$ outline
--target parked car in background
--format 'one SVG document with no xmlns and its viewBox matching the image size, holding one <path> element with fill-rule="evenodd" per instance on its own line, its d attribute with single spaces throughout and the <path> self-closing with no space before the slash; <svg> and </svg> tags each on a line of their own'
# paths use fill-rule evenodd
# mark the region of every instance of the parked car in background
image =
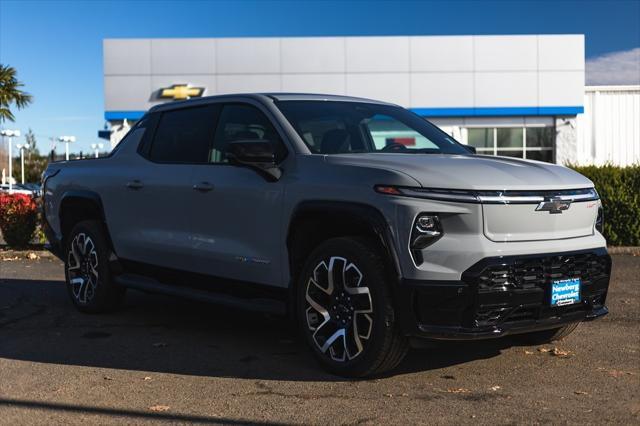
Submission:
<svg viewBox="0 0 640 426">
<path fill-rule="evenodd" d="M 65 261 L 67 288 L 74 305 L 83 312 L 104 312 L 117 307 L 127 287 L 225 304 L 235 308 L 289 314 L 296 322 L 318 361 L 331 372 L 346 376 L 365 376 L 391 370 L 405 357 L 411 339 L 469 340 L 524 334 L 538 343 L 561 338 L 575 329 L 579 322 L 604 316 L 611 264 L 601 231 L 603 217 L 600 201 L 591 181 L 566 167 L 529 160 L 477 155 L 424 119 L 396 105 L 363 99 L 326 95 L 258 94 L 218 96 L 152 107 L 107 158 L 50 164 L 43 176 L 45 229 L 56 253 Z"/>
<path fill-rule="evenodd" d="M 12 185 L 12 192 L 20 194 L 30 195 L 34 197 L 39 197 L 42 195 L 41 190 L 41 184 L 27 183 L 25 184 L 16 184 Z M 9 184 L 0 184 L 0 192 L 9 192 Z"/>
</svg>

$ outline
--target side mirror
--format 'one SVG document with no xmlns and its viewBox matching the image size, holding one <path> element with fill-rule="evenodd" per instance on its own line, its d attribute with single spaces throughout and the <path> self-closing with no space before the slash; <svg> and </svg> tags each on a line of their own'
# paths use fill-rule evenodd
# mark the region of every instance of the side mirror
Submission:
<svg viewBox="0 0 640 426">
<path fill-rule="evenodd" d="M 272 144 L 267 140 L 241 140 L 230 142 L 227 147 L 226 157 L 231 164 L 252 168 L 264 176 L 267 180 L 276 181 L 281 177 L 282 171 L 278 166 L 275 159 L 275 154 Z"/>
<path fill-rule="evenodd" d="M 466 150 L 473 154 L 477 154 L 476 147 L 469 145 L 463 145 Z"/>
</svg>

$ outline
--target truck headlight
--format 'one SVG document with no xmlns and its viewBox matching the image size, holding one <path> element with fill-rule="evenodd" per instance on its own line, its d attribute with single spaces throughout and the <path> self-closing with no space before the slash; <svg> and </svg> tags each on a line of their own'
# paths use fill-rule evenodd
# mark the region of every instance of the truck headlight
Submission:
<svg viewBox="0 0 640 426">
<path fill-rule="evenodd" d="M 413 227 L 411 237 L 411 250 L 420 250 L 425 248 L 432 244 L 442 237 L 443 232 L 439 218 L 437 215 L 429 214 L 419 214 L 416 218 Z"/>
</svg>

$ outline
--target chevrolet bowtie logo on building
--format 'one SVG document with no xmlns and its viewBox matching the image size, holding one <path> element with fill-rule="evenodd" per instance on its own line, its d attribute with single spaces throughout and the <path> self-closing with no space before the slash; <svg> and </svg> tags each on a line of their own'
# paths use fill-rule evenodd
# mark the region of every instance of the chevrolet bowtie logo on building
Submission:
<svg viewBox="0 0 640 426">
<path fill-rule="evenodd" d="M 549 199 L 539 203 L 535 210 L 538 211 L 547 211 L 551 214 L 561 214 L 564 210 L 568 210 L 570 208 L 571 202 L 570 200 L 563 200 L 558 197 L 552 197 Z"/>
<path fill-rule="evenodd" d="M 175 84 L 170 87 L 161 89 L 159 97 L 164 99 L 183 100 L 202 96 L 205 90 L 205 87 L 192 87 L 188 84 Z"/>
</svg>

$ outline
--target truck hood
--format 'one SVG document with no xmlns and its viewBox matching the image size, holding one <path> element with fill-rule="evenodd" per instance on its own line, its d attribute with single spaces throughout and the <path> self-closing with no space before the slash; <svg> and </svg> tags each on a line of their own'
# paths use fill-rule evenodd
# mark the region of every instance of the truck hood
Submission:
<svg viewBox="0 0 640 426">
<path fill-rule="evenodd" d="M 330 163 L 399 171 L 412 177 L 424 187 L 429 188 L 463 189 L 470 190 L 553 190 L 586 188 L 594 186 L 590 180 L 569 168 L 542 162 L 503 157 L 476 155 L 445 155 L 423 154 L 375 153 L 357 154 L 327 155 L 325 161 Z M 385 184 L 391 182 L 379 182 Z"/>
</svg>

